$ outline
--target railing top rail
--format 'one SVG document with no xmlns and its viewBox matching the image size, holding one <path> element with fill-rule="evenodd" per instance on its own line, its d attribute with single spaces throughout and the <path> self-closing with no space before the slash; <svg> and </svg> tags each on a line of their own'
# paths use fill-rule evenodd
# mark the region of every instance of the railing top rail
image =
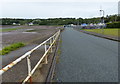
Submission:
<svg viewBox="0 0 120 84">
<path fill-rule="evenodd" d="M 53 44 L 54 44 L 57 39 L 56 37 L 55 39 L 48 49 L 44 54 L 42 57 L 33 69 L 27 77 L 23 82 L 22 84 L 26 84 L 24 83 L 27 82 L 27 81 L 35 71 L 44 58 L 47 54 L 51 48 Z M 59 33 L 58 32 L 58 34 L 59 34 Z M 57 37 L 58 37 L 58 36 L 57 35 Z"/>
</svg>

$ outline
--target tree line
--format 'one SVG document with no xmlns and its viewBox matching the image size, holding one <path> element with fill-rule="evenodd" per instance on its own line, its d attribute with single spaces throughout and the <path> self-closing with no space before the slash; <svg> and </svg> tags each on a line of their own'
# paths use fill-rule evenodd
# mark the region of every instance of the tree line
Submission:
<svg viewBox="0 0 120 84">
<path fill-rule="evenodd" d="M 80 24 L 78 25 L 85 23 L 89 24 L 90 23 L 100 23 L 103 18 L 104 18 L 105 22 L 106 23 L 119 22 L 120 20 L 120 16 L 116 15 L 107 15 L 106 17 L 102 17 L 92 18 L 84 18 L 86 19 L 80 18 L 75 19 L 77 18 L 55 18 L 41 19 L 37 18 L 39 19 L 23 19 L 9 18 L 1 18 L 0 20 L 0 24 L 3 25 L 29 25 L 31 23 L 34 25 L 67 25 L 72 24 L 76 25 Z"/>
</svg>

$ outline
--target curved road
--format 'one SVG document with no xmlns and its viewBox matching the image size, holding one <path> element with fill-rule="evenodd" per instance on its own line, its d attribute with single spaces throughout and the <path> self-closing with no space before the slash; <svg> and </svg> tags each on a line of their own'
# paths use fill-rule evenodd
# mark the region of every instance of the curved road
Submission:
<svg viewBox="0 0 120 84">
<path fill-rule="evenodd" d="M 56 67 L 56 73 L 55 80 L 59 82 L 118 82 L 118 42 L 117 42 L 110 40 L 97 37 L 79 32 L 71 28 L 66 28 L 64 32 L 62 32 L 62 45 L 61 49 L 62 51 L 60 57 L 59 62 Z"/>
</svg>

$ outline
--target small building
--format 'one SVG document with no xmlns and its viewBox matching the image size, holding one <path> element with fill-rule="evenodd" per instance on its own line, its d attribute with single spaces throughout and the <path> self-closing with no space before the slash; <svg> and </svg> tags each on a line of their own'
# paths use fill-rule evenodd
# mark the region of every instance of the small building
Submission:
<svg viewBox="0 0 120 84">
<path fill-rule="evenodd" d="M 35 25 L 32 23 L 27 24 L 30 26 Z"/>
<path fill-rule="evenodd" d="M 16 25 L 16 23 L 13 23 L 13 25 Z"/>
</svg>

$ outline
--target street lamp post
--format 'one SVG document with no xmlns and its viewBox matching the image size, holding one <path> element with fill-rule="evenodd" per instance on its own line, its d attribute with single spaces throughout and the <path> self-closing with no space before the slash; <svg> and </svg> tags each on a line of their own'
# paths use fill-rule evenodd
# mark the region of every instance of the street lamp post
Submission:
<svg viewBox="0 0 120 84">
<path fill-rule="evenodd" d="M 104 10 L 101 10 L 99 11 L 103 13 L 102 19 L 101 17 L 102 21 L 101 21 L 103 25 L 104 23 L 104 17 L 105 13 Z M 102 35 L 104 31 L 104 25 L 102 28 Z"/>
<path fill-rule="evenodd" d="M 79 27 L 79 18 L 76 18 L 76 25 L 78 29 Z"/>
</svg>

